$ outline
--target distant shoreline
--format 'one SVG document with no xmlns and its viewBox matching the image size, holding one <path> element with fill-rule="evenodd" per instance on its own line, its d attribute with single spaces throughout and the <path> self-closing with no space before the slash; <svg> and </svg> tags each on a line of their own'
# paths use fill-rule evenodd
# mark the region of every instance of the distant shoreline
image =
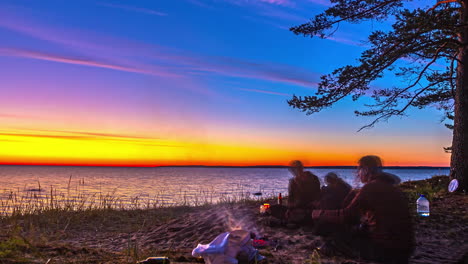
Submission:
<svg viewBox="0 0 468 264">
<path fill-rule="evenodd" d="M 197 168 L 287 168 L 290 166 L 276 165 L 267 165 L 245 166 L 216 166 L 194 165 L 183 165 L 177 166 L 155 166 L 158 167 L 172 167 L 176 168 L 180 167 Z M 383 168 L 388 169 L 450 169 L 450 167 L 442 167 L 422 166 L 386 166 Z M 333 168 L 348 169 L 355 169 L 358 167 L 356 166 L 306 166 L 303 168 L 310 169 L 314 168 L 321 169 L 329 169 Z"/>
<path fill-rule="evenodd" d="M 166 168 L 247 168 L 245 169 L 252 168 L 288 168 L 288 166 L 282 165 L 264 165 L 242 166 L 225 166 L 217 165 L 219 166 L 205 165 L 175 165 L 153 166 L 114 166 L 80 165 L 26 165 L 6 164 L 2 164 L 0 167 L 15 166 L 41 167 L 84 167 L 97 168 L 95 167 L 104 168 Z M 438 166 L 385 166 L 384 169 L 450 169 L 450 167 Z M 356 166 L 306 166 L 305 169 L 356 169 Z"/>
<path fill-rule="evenodd" d="M 285 169 L 290 167 L 288 166 L 276 165 L 268 166 L 270 165 L 247 166 L 216 166 L 194 165 L 183 165 L 181 166 L 157 166 L 157 168 L 180 168 L 178 167 L 187 168 L 248 168 L 246 169 L 254 168 L 258 168 Z M 385 166 L 384 169 L 450 169 L 450 167 L 443 167 L 421 166 Z M 303 168 L 310 169 L 334 169 L 338 168 L 343 169 L 356 169 L 356 166 L 306 166 Z"/>
</svg>

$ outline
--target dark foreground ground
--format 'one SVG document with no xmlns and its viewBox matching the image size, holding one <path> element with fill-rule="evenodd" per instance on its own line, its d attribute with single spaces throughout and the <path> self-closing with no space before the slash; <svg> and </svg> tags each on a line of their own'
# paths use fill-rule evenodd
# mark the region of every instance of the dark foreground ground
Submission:
<svg viewBox="0 0 468 264">
<path fill-rule="evenodd" d="M 204 260 L 191 257 L 191 251 L 199 243 L 208 243 L 220 233 L 238 228 L 254 232 L 280 243 L 277 249 L 269 248 L 261 249 L 260 253 L 268 258 L 263 263 L 368 263 L 355 259 L 348 259 L 338 256 L 325 258 L 314 252 L 314 248 L 322 243 L 321 239 L 313 234 L 311 228 L 305 227 L 293 229 L 282 227 L 271 227 L 264 224 L 264 217 L 259 216 L 258 209 L 260 202 L 250 201 L 229 204 L 195 207 L 183 207 L 127 211 L 105 210 L 94 210 L 79 212 L 50 211 L 39 215 L 19 216 L 0 219 L 0 263 L 135 263 L 150 256 L 168 256 L 174 263 L 200 263 Z M 427 218 L 414 217 L 416 233 L 417 248 L 410 263 L 468 263 L 468 195 L 458 194 L 450 194 L 444 191 L 448 183 L 448 177 L 435 177 L 429 180 L 403 183 L 402 188 L 406 191 L 413 208 L 418 193 L 426 193 L 431 201 L 431 216 Z"/>
</svg>

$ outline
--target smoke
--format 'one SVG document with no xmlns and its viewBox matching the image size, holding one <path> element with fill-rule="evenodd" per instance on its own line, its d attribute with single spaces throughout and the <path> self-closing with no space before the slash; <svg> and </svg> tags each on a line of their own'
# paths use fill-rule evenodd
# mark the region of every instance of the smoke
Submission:
<svg viewBox="0 0 468 264">
<path fill-rule="evenodd" d="M 217 212 L 219 219 L 225 219 L 225 224 L 227 231 L 243 230 L 255 233 L 255 234 L 259 234 L 256 224 L 254 219 L 252 219 L 252 213 L 247 210 L 240 208 L 236 208 L 228 209 L 224 207 Z"/>
</svg>

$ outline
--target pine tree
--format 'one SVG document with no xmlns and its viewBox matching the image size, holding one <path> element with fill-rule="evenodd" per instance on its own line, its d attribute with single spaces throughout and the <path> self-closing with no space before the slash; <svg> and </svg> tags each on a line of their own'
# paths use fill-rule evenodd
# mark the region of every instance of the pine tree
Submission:
<svg viewBox="0 0 468 264">
<path fill-rule="evenodd" d="M 394 116 L 402 116 L 410 108 L 422 108 L 434 106 L 445 112 L 446 117 L 453 120 L 453 125 L 448 125 L 453 131 L 452 147 L 446 149 L 451 152 L 451 166 L 450 177 L 458 179 L 461 190 L 468 191 L 468 75 L 465 71 L 468 60 L 468 0 L 455 0 L 441 1 L 430 7 L 409 9 L 405 4 L 410 1 L 396 0 L 331 0 L 332 6 L 306 23 L 289 29 L 296 34 L 313 37 L 327 38 L 333 35 L 339 24 L 344 22 L 358 23 L 370 20 L 382 21 L 392 17 L 394 21 L 392 29 L 386 32 L 379 30 L 373 32 L 367 37 L 370 47 L 361 54 L 358 65 L 349 65 L 336 69 L 330 74 L 322 76 L 316 94 L 304 97 L 295 95 L 288 101 L 288 105 L 310 114 L 315 113 L 332 106 L 345 97 L 350 97 L 355 101 L 365 94 L 371 92 L 374 103 L 365 111 L 355 111 L 356 115 L 374 117 L 374 121 L 362 128 L 370 128 L 380 121 L 385 121 Z M 380 88 L 372 87 L 371 82 L 391 72 L 402 79 L 402 86 Z"/>
</svg>

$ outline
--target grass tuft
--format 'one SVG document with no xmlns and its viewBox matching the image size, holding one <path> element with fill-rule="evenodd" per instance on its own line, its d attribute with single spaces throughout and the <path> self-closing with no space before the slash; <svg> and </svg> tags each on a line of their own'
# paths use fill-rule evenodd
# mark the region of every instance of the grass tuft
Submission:
<svg viewBox="0 0 468 264">
<path fill-rule="evenodd" d="M 424 194 L 429 201 L 436 200 L 434 199 L 439 199 L 449 191 L 447 191 L 448 185 L 450 180 L 448 176 L 439 175 L 441 176 L 434 176 L 430 179 L 415 181 L 410 181 L 404 182 L 400 185 L 405 193 L 406 193 L 408 198 L 411 203 L 416 201 L 419 198 L 420 194 Z"/>
</svg>

